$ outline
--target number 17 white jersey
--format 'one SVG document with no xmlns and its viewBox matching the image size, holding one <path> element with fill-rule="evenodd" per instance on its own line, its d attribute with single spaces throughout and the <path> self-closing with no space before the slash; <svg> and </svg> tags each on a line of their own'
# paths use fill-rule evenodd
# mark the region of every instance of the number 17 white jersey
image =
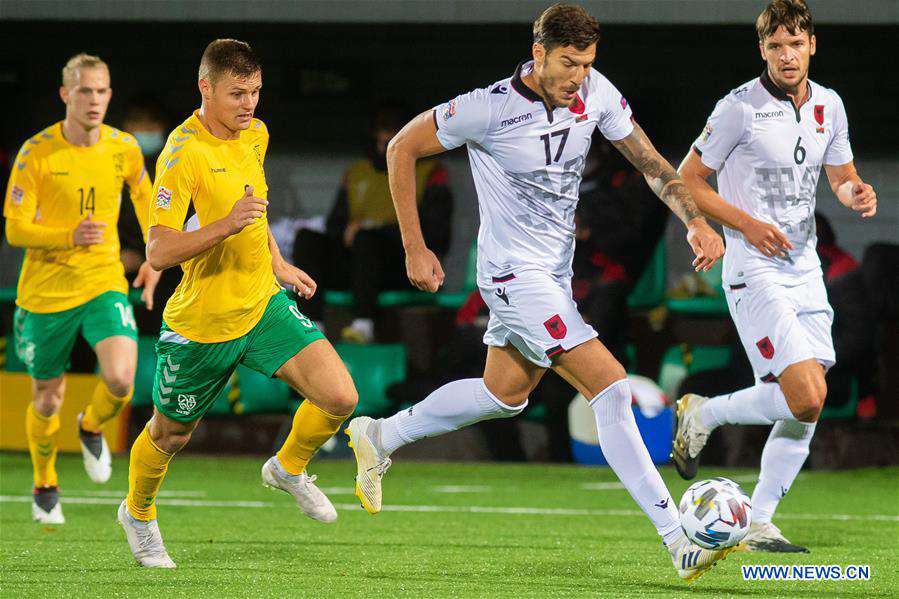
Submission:
<svg viewBox="0 0 899 599">
<path fill-rule="evenodd" d="M 604 136 L 611 141 L 619 140 L 632 133 L 631 110 L 621 93 L 598 71 L 591 69 L 578 91 L 573 106 L 547 109 L 539 96 L 524 84 L 521 78 L 533 69 L 533 60 L 519 65 L 512 77 L 459 96 L 435 108 L 433 114 L 439 142 L 448 150 L 466 144 L 478 198 L 481 221 L 478 238 L 478 274 L 482 281 L 514 271 L 537 269 L 562 277 L 570 276 L 574 247 L 574 218 L 582 172 L 594 129 L 598 127 Z"/>
<path fill-rule="evenodd" d="M 756 278 L 787 285 L 796 285 L 822 275 L 816 249 L 814 216 L 817 185 L 822 165 L 841 165 L 851 162 L 853 157 L 849 141 L 847 120 L 842 101 L 836 92 L 809 81 L 808 99 L 797 109 L 790 98 L 770 80 L 766 71 L 763 75 L 739 87 L 718 102 L 703 132 L 693 145 L 706 167 L 717 171 L 719 194 L 728 202 L 756 219 L 776 225 L 789 239 L 794 248 L 786 258 L 768 258 L 748 243 L 739 231 L 724 227 L 727 242 L 723 270 L 723 281 L 726 286 L 739 285 Z"/>
</svg>

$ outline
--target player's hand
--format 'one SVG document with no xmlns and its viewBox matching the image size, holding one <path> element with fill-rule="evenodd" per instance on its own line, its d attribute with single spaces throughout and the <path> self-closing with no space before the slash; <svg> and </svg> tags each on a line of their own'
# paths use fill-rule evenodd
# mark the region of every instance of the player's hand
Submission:
<svg viewBox="0 0 899 599">
<path fill-rule="evenodd" d="M 351 221 L 347 226 L 344 231 L 343 236 L 343 242 L 346 247 L 352 247 L 355 237 L 361 228 L 361 222 L 355 221 Z"/>
<path fill-rule="evenodd" d="M 443 283 L 445 275 L 439 260 L 436 255 L 425 246 L 419 248 L 411 249 L 406 251 L 406 263 L 407 275 L 411 283 L 417 288 L 423 291 L 436 292 Z"/>
<path fill-rule="evenodd" d="M 785 234 L 780 231 L 776 226 L 759 220 L 750 218 L 747 223 L 741 228 L 741 232 L 750 244 L 760 251 L 763 255 L 770 257 L 787 255 L 787 250 L 792 250 L 793 246 Z"/>
<path fill-rule="evenodd" d="M 154 305 L 154 293 L 161 276 L 161 272 L 153 269 L 147 261 L 144 261 L 139 268 L 138 272 L 132 284 L 134 288 L 144 287 L 141 295 L 141 299 L 148 310 L 152 310 Z"/>
<path fill-rule="evenodd" d="M 76 246 L 88 246 L 102 243 L 104 231 L 106 223 L 93 220 L 93 213 L 88 213 L 87 217 L 80 221 L 76 227 L 73 236 L 73 244 Z"/>
<path fill-rule="evenodd" d="M 268 204 L 267 200 L 253 196 L 254 191 L 253 186 L 247 185 L 243 195 L 234 205 L 231 211 L 227 217 L 228 230 L 230 235 L 234 235 L 264 216 Z"/>
<path fill-rule="evenodd" d="M 724 244 L 722 239 L 708 224 L 703 218 L 695 218 L 688 223 L 687 240 L 693 250 L 696 257 L 692 264 L 697 272 L 710 270 L 716 261 L 724 255 Z"/>
<path fill-rule="evenodd" d="M 294 289 L 297 294 L 308 300 L 313 296 L 317 288 L 317 284 L 307 273 L 283 260 L 282 260 L 273 265 L 273 270 L 276 277 L 281 283 Z"/>
<path fill-rule="evenodd" d="M 861 218 L 868 218 L 876 215 L 877 201 L 876 194 L 872 186 L 862 182 L 858 182 L 853 185 L 852 192 L 852 202 L 851 209 L 861 213 Z"/>
</svg>

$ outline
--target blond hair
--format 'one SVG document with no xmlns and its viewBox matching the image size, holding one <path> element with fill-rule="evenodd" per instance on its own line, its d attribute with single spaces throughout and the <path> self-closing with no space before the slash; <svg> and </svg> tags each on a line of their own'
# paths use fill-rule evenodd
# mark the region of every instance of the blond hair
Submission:
<svg viewBox="0 0 899 599">
<path fill-rule="evenodd" d="M 68 60 L 62 71 L 62 85 L 67 88 L 74 86 L 77 81 L 79 69 L 96 68 L 103 68 L 109 71 L 108 66 L 100 57 L 84 53 L 79 53 Z"/>
</svg>

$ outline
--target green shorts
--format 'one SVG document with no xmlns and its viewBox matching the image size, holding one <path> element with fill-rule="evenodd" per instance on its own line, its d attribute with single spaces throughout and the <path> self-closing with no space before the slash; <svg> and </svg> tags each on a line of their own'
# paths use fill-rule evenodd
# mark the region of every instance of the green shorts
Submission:
<svg viewBox="0 0 899 599">
<path fill-rule="evenodd" d="M 314 341 L 325 338 L 312 321 L 302 314 L 283 290 L 270 298 L 260 321 L 246 334 L 236 339 L 215 343 L 202 343 L 191 341 L 173 331 L 164 323 L 156 346 L 157 363 L 153 395 L 153 403 L 159 411 L 173 420 L 189 422 L 199 419 L 213 404 L 226 385 L 231 375 L 240 363 L 269 377 L 298 352 Z"/>
<path fill-rule="evenodd" d="M 72 349 L 79 331 L 91 346 L 95 347 L 97 343 L 111 336 L 125 336 L 137 340 L 137 330 L 133 310 L 125 294 L 115 291 L 108 291 L 74 308 L 54 313 L 34 313 L 17 306 L 14 317 L 15 349 L 18 357 L 25 365 L 30 376 L 36 379 L 50 379 L 63 374 L 68 366 Z"/>
</svg>

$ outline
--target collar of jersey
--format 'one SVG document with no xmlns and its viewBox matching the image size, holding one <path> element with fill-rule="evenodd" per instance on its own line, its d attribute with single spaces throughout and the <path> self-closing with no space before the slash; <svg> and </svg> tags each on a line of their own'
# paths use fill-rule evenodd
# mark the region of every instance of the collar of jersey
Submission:
<svg viewBox="0 0 899 599">
<path fill-rule="evenodd" d="M 100 135 L 97 142 L 88 146 L 81 146 L 73 144 L 65 138 L 63 131 L 63 121 L 59 121 L 54 127 L 56 130 L 62 143 L 69 148 L 81 152 L 94 151 L 101 147 L 101 144 L 108 139 L 104 129 L 105 125 L 101 124 L 100 129 Z"/>
<path fill-rule="evenodd" d="M 794 110 L 797 122 L 800 122 L 800 108 L 805 105 L 811 100 L 813 92 L 813 87 L 811 81 L 807 80 L 808 93 L 801 106 L 797 108 L 788 94 L 771 80 L 766 67 L 760 77 L 760 81 L 763 87 L 774 97 L 779 100 L 788 102 Z"/>
<path fill-rule="evenodd" d="M 522 71 L 525 66 L 533 63 L 533 60 L 523 60 L 517 66 L 511 80 L 511 84 L 514 90 L 531 102 L 539 102 L 545 109 L 548 121 L 552 123 L 554 119 L 553 110 L 556 108 L 548 106 L 542 97 L 524 83 L 522 79 Z"/>
</svg>

